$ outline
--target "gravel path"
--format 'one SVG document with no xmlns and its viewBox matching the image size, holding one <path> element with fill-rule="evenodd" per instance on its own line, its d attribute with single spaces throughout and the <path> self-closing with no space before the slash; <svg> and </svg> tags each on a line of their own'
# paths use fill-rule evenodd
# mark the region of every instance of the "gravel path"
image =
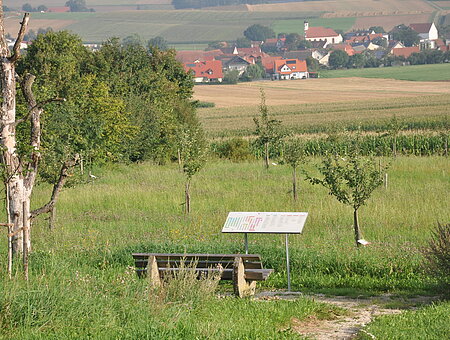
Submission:
<svg viewBox="0 0 450 340">
<path fill-rule="evenodd" d="M 425 304 L 438 299 L 437 297 L 418 297 L 405 300 L 388 296 L 382 296 L 371 298 L 354 298 L 338 296 L 339 297 L 327 297 L 323 295 L 304 296 L 316 301 L 331 304 L 342 308 L 348 311 L 347 315 L 337 315 L 331 320 L 321 320 L 314 316 L 312 316 L 304 320 L 292 319 L 291 324 L 292 330 L 316 340 L 354 339 L 364 326 L 371 322 L 375 317 L 380 315 L 397 314 L 407 309 L 413 308 L 418 305 Z M 262 292 L 256 298 L 265 299 L 296 299 L 303 294 L 297 293 Z M 385 304 L 397 304 L 403 308 L 386 308 Z M 363 330 L 369 337 L 376 338 L 371 334 Z"/>
</svg>

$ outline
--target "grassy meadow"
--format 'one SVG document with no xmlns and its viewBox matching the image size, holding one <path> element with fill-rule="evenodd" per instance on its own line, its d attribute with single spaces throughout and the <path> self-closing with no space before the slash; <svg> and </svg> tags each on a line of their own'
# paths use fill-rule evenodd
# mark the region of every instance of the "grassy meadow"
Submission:
<svg viewBox="0 0 450 340">
<path fill-rule="evenodd" d="M 14 281 L 7 280 L 5 256 L 0 258 L 0 339 L 144 338 L 173 339 L 290 339 L 301 338 L 290 323 L 307 318 L 332 319 L 346 311 L 316 302 L 306 297 L 291 301 L 275 300 L 240 300 L 228 296 L 232 289 L 230 284 L 220 284 L 217 290 L 196 281 L 183 280 L 175 287 L 169 285 L 164 292 L 154 292 L 145 280 L 137 279 L 133 271 L 132 251 L 234 253 L 244 251 L 242 235 L 220 233 L 228 211 L 308 211 L 309 215 L 303 234 L 290 237 L 292 287 L 294 291 L 361 296 L 389 293 L 397 295 L 435 294 L 437 281 L 426 274 L 421 249 L 427 242 L 436 221 L 449 221 L 450 215 L 446 198 L 450 188 L 448 159 L 443 157 L 400 157 L 393 161 L 389 173 L 389 187 L 378 189 L 360 213 L 363 236 L 372 244 L 358 251 L 353 244 L 351 209 L 339 203 L 322 188 L 301 181 L 299 202 L 292 202 L 290 190 L 291 172 L 287 166 L 273 166 L 267 173 L 259 161 L 240 163 L 211 160 L 203 171 L 194 177 L 192 188 L 192 214 L 186 217 L 183 212 L 183 176 L 175 165 L 157 166 L 149 163 L 133 165 L 114 165 L 92 170 L 98 178 L 92 182 L 65 189 L 60 197 L 56 230 L 49 231 L 44 216 L 35 221 L 32 232 L 33 250 L 30 259 L 31 270 L 29 283 L 23 282 L 20 268 L 16 268 Z M 249 252 L 261 253 L 266 268 L 274 268 L 275 272 L 268 281 L 258 286 L 260 290 L 284 290 L 286 286 L 284 243 L 282 235 L 249 235 Z M 45 202 L 50 194 L 50 187 L 43 185 L 38 187 L 34 199 L 35 208 Z M 310 172 L 316 160 L 311 158 L 306 166 Z M 1 242 L 0 253 L 6 254 L 6 242 Z"/>
<path fill-rule="evenodd" d="M 320 77 L 325 78 L 345 78 L 350 77 L 373 78 L 383 78 L 414 81 L 450 81 L 450 63 L 445 63 L 443 64 L 415 65 L 404 67 L 369 68 L 361 69 L 335 70 L 324 70 L 320 72 Z M 445 82 L 442 86 L 448 86 Z"/>
</svg>

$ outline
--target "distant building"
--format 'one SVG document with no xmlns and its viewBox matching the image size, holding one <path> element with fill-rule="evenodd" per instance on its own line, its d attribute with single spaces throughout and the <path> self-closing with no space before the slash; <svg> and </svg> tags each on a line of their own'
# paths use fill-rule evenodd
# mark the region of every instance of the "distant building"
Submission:
<svg viewBox="0 0 450 340">
<path fill-rule="evenodd" d="M 201 61 L 190 63 L 184 63 L 184 70 L 193 72 L 194 82 L 198 83 L 221 82 L 223 79 L 222 62 L 218 60 L 211 60 L 209 61 Z"/>
<path fill-rule="evenodd" d="M 306 20 L 304 23 L 304 29 L 305 39 L 312 42 L 318 41 L 322 41 L 326 42 L 323 47 L 327 47 L 328 44 L 337 44 L 342 42 L 343 40 L 342 36 L 334 31 L 334 30 L 330 28 L 320 27 L 309 27 L 309 24 Z"/>
<path fill-rule="evenodd" d="M 421 40 L 421 41 L 426 40 L 434 40 L 438 39 L 438 31 L 434 23 L 416 23 L 408 25 L 410 28 L 417 32 Z"/>
<path fill-rule="evenodd" d="M 273 71 L 272 75 L 272 79 L 305 79 L 309 77 L 306 61 L 302 60 L 294 59 L 281 59 L 279 60 L 275 60 L 274 63 Z"/>
<path fill-rule="evenodd" d="M 418 46 L 412 46 L 414 47 L 395 48 L 392 50 L 392 54 L 397 57 L 401 56 L 405 58 L 408 58 L 411 54 L 420 52 L 420 47 Z"/>
</svg>

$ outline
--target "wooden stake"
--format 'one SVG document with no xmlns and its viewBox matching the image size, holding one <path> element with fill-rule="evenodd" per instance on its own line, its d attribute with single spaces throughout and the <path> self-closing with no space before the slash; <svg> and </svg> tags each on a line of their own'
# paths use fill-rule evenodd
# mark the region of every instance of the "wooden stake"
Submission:
<svg viewBox="0 0 450 340">
<path fill-rule="evenodd" d="M 29 214 L 27 207 L 27 203 L 23 201 L 23 264 L 25 280 L 28 281 L 28 247 L 29 229 L 27 226 L 27 221 Z"/>
</svg>

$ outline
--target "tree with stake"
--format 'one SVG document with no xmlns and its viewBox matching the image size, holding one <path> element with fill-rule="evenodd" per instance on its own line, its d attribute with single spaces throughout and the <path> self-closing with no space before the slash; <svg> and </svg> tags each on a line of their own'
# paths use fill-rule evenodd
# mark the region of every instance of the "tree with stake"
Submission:
<svg viewBox="0 0 450 340">
<path fill-rule="evenodd" d="M 321 184 L 329 190 L 329 194 L 336 197 L 338 201 L 350 206 L 353 208 L 354 230 L 354 234 L 356 246 L 360 246 L 361 235 L 358 216 L 358 209 L 365 204 L 374 190 L 382 184 L 381 174 L 388 168 L 379 169 L 375 160 L 370 157 L 361 157 L 356 150 L 352 150 L 351 152 L 343 156 L 337 154 L 328 154 L 322 162 L 322 164 L 317 167 L 323 178 L 313 177 L 306 173 L 307 179 L 313 184 Z"/>
<path fill-rule="evenodd" d="M 257 142 L 264 148 L 264 152 L 265 168 L 268 169 L 269 167 L 269 156 L 270 150 L 269 145 L 277 142 L 282 139 L 284 135 L 281 130 L 281 120 L 269 119 L 269 115 L 268 108 L 265 102 L 265 94 L 263 89 L 261 89 L 261 103 L 259 108 L 260 116 L 258 117 L 255 116 L 253 119 L 256 126 L 256 133 L 258 136 Z"/>
<path fill-rule="evenodd" d="M 389 123 L 389 132 L 388 132 L 392 139 L 392 152 L 394 159 L 397 155 L 397 138 L 400 132 L 403 128 L 404 126 L 400 122 L 395 114 L 394 114 Z"/>
<path fill-rule="evenodd" d="M 191 210 L 190 186 L 192 178 L 197 172 L 199 172 L 206 162 L 206 142 L 202 128 L 198 123 L 194 125 L 185 125 L 180 134 L 179 144 L 183 167 L 183 171 L 186 177 L 185 188 L 185 212 L 188 214 Z"/>
<path fill-rule="evenodd" d="M 285 143 L 284 154 L 284 160 L 292 167 L 293 173 L 292 192 L 294 201 L 296 201 L 298 197 L 297 192 L 297 180 L 296 171 L 299 165 L 303 163 L 305 159 L 304 144 L 298 139 L 293 139 Z"/>
</svg>

